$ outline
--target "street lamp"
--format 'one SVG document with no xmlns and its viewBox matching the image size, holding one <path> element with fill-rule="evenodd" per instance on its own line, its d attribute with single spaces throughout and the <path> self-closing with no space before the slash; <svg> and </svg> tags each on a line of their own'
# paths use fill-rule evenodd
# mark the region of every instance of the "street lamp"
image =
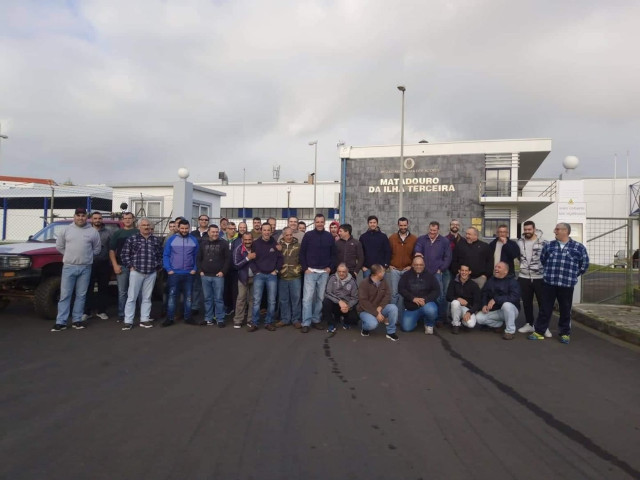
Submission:
<svg viewBox="0 0 640 480">
<path fill-rule="evenodd" d="M 406 87 L 401 85 L 396 88 L 402 92 L 402 102 L 401 125 L 401 133 L 400 156 L 400 165 L 399 184 L 400 182 L 399 191 L 399 218 L 403 216 L 403 181 L 404 177 L 403 173 L 404 163 L 404 121 L 405 113 L 404 115 L 405 105 L 405 95 Z"/>
<path fill-rule="evenodd" d="M 316 188 L 317 180 L 317 147 L 318 141 L 317 140 L 311 141 L 309 143 L 310 146 L 314 146 L 314 164 L 313 183 L 314 187 L 313 192 L 313 214 L 315 219 L 316 211 L 316 192 L 317 186 Z"/>
</svg>

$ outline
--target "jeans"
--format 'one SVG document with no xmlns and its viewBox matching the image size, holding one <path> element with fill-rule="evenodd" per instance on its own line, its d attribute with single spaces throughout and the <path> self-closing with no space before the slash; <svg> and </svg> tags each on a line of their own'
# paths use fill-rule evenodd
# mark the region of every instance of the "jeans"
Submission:
<svg viewBox="0 0 640 480">
<path fill-rule="evenodd" d="M 197 312 L 201 309 L 200 308 L 203 303 L 202 283 L 195 278 L 193 284 L 191 298 L 191 309 Z M 200 274 L 195 274 L 198 276 Z"/>
<path fill-rule="evenodd" d="M 116 277 L 118 289 L 118 318 L 124 318 L 125 314 L 125 306 L 127 301 L 129 282 L 130 274 L 130 270 L 120 264 L 122 271 Z"/>
<path fill-rule="evenodd" d="M 533 302 L 534 294 L 538 303 L 539 309 L 542 308 L 543 296 L 543 279 L 532 279 L 522 278 L 518 277 L 518 282 L 521 291 L 521 295 L 526 323 L 533 326 L 534 322 L 533 309 Z"/>
<path fill-rule="evenodd" d="M 389 269 L 388 272 L 389 282 L 391 289 L 391 302 L 397 306 L 398 310 L 398 323 L 402 324 L 402 320 L 404 312 L 404 298 L 398 292 L 398 285 L 401 278 L 405 271 L 396 269 Z"/>
<path fill-rule="evenodd" d="M 259 273 L 254 276 L 253 287 L 253 324 L 256 325 L 259 323 L 260 315 L 260 309 L 263 292 L 266 288 L 267 296 L 267 312 L 264 323 L 267 325 L 273 323 L 273 319 L 276 306 L 276 301 L 278 280 L 277 275 L 261 273 Z"/>
<path fill-rule="evenodd" d="M 460 326 L 462 322 L 466 327 L 471 328 L 475 327 L 476 321 L 476 315 L 472 314 L 468 321 L 464 322 L 462 319 L 465 314 L 469 311 L 469 308 L 465 306 L 462 306 L 458 300 L 453 300 L 451 303 L 451 308 L 452 326 Z"/>
<path fill-rule="evenodd" d="M 125 306 L 125 324 L 133 324 L 136 306 L 139 295 L 141 295 L 140 321 L 143 322 L 149 321 L 152 301 L 151 299 L 156 279 L 157 273 L 153 272 L 148 274 L 144 274 L 137 271 L 131 271 L 129 278 L 129 287 L 126 305 Z"/>
<path fill-rule="evenodd" d="M 544 334 L 548 328 L 552 313 L 555 301 L 557 298 L 559 309 L 559 335 L 570 335 L 571 331 L 571 312 L 574 287 L 563 287 L 551 285 L 543 281 L 542 298 L 542 304 L 536 321 L 534 326 L 537 333 Z"/>
<path fill-rule="evenodd" d="M 91 275 L 91 265 L 77 265 L 65 264 L 62 270 L 60 292 L 60 298 L 58 304 L 58 313 L 55 324 L 66 325 L 69 317 L 72 296 L 75 289 L 75 299 L 73 307 L 72 318 L 73 324 L 82 321 L 87 291 Z"/>
<path fill-rule="evenodd" d="M 304 273 L 304 282 L 302 306 L 302 326 L 309 326 L 313 323 L 319 323 L 321 315 L 322 305 L 329 276 L 327 272 L 318 273 L 314 272 Z"/>
<path fill-rule="evenodd" d="M 210 276 L 202 275 L 200 277 L 202 290 L 204 298 L 204 320 L 208 322 L 213 322 L 214 315 L 218 323 L 224 323 L 226 314 L 225 313 L 224 297 L 225 277 Z M 215 305 L 215 316 L 214 314 L 214 304 Z"/>
<path fill-rule="evenodd" d="M 280 309 L 280 319 L 283 324 L 300 323 L 301 321 L 301 277 L 291 279 L 279 279 L 278 285 L 278 289 Z"/>
<path fill-rule="evenodd" d="M 393 304 L 388 304 L 382 309 L 381 314 L 388 319 L 388 325 L 385 324 L 387 333 L 391 334 L 395 333 L 398 314 L 398 308 Z M 372 331 L 380 324 L 376 317 L 367 312 L 360 312 L 359 316 L 361 320 L 363 330 Z"/>
<path fill-rule="evenodd" d="M 174 274 L 168 275 L 169 292 L 167 310 L 167 320 L 174 321 L 177 300 L 181 292 L 183 293 L 184 303 L 184 320 L 191 320 L 191 303 L 192 291 L 195 275 L 188 274 Z"/>
<path fill-rule="evenodd" d="M 438 317 L 438 308 L 435 302 L 428 302 L 423 306 L 415 310 L 405 310 L 401 326 L 403 331 L 409 332 L 415 329 L 420 319 L 424 319 L 424 325 L 433 327 Z"/>
<path fill-rule="evenodd" d="M 480 325 L 488 325 L 489 327 L 496 328 L 501 327 L 504 321 L 505 327 L 505 333 L 515 333 L 515 322 L 518 316 L 518 310 L 516 306 L 509 302 L 505 302 L 499 310 L 494 310 L 487 313 L 478 312 L 476 315 L 476 322 Z"/>
<path fill-rule="evenodd" d="M 436 300 L 438 311 L 440 321 L 446 321 L 447 313 L 446 292 L 444 291 L 443 278 L 444 273 L 435 273 L 434 276 L 438 283 L 440 290 L 440 295 Z"/>
</svg>

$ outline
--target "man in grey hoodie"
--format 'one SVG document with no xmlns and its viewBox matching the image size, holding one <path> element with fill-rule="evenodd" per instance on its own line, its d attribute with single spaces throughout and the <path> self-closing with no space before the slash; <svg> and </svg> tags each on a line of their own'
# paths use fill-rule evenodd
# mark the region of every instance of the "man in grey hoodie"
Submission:
<svg viewBox="0 0 640 480">
<path fill-rule="evenodd" d="M 72 315 L 72 326 L 76 329 L 82 329 L 86 327 L 86 322 L 82 321 L 87 290 L 91 275 L 91 268 L 94 257 L 100 253 L 102 246 L 100 236 L 97 230 L 87 223 L 87 211 L 83 208 L 76 208 L 74 215 L 74 221 L 56 238 L 56 249 L 63 254 L 63 266 L 61 278 L 60 296 L 57 319 L 52 331 L 57 332 L 66 329 L 69 315 L 72 295 L 75 289 L 75 300 Z"/>
</svg>

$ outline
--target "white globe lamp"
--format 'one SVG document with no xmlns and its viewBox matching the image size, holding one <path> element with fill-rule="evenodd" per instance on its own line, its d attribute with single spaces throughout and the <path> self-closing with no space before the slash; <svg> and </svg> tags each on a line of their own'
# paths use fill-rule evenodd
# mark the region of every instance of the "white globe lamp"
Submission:
<svg viewBox="0 0 640 480">
<path fill-rule="evenodd" d="M 188 169 L 184 167 L 182 167 L 178 169 L 178 175 L 181 179 L 185 180 L 189 177 L 190 173 Z"/>
</svg>

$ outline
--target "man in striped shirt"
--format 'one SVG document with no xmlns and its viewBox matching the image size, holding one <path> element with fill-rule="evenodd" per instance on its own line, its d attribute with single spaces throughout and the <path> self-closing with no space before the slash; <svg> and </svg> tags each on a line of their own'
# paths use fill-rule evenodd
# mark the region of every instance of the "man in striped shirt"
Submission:
<svg viewBox="0 0 640 480">
<path fill-rule="evenodd" d="M 566 223 L 558 223 L 554 230 L 555 240 L 545 245 L 540 256 L 540 260 L 544 268 L 543 279 L 542 304 L 534 326 L 536 331 L 527 337 L 531 340 L 544 340 L 544 334 L 548 327 L 556 299 L 558 300 L 560 317 L 559 322 L 559 338 L 561 343 L 566 344 L 570 342 L 571 323 L 570 319 L 574 287 L 579 277 L 587 271 L 589 266 L 589 259 L 586 248 L 580 243 L 570 238 L 571 226 Z"/>
</svg>

